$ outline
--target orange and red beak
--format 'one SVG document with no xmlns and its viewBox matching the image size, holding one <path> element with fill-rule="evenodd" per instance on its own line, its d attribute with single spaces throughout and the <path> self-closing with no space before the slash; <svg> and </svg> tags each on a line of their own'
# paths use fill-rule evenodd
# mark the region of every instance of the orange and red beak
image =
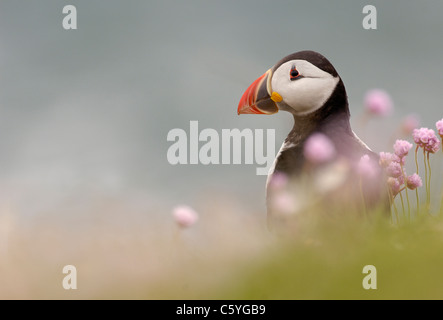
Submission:
<svg viewBox="0 0 443 320">
<path fill-rule="evenodd" d="M 272 75 L 271 69 L 264 74 L 253 82 L 244 93 L 239 103 L 238 108 L 238 114 L 274 114 L 279 110 L 275 102 L 275 98 L 271 97 L 271 88 L 270 84 Z"/>
</svg>

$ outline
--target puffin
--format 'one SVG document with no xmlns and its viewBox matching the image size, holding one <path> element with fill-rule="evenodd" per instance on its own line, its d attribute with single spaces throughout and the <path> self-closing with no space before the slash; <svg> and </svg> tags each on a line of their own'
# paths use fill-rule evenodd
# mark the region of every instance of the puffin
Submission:
<svg viewBox="0 0 443 320">
<path fill-rule="evenodd" d="M 272 224 L 273 219 L 281 220 L 282 215 L 277 214 L 272 204 L 276 195 L 273 180 L 282 181 L 281 177 L 295 183 L 297 187 L 286 190 L 297 194 L 295 206 L 287 204 L 291 210 L 296 211 L 302 208 L 306 211 L 310 203 L 298 207 L 298 203 L 317 201 L 323 201 L 323 208 L 330 208 L 330 204 L 339 204 L 339 211 L 350 207 L 350 201 L 358 208 L 357 212 L 367 212 L 367 208 L 388 200 L 383 195 L 383 175 L 379 167 L 379 156 L 370 149 L 352 130 L 350 122 L 350 112 L 347 95 L 344 83 L 331 62 L 318 52 L 306 50 L 294 53 L 283 58 L 250 85 L 243 94 L 238 105 L 238 114 L 259 114 L 270 115 L 282 110 L 293 115 L 294 125 L 282 145 L 269 172 L 267 180 L 266 194 L 268 218 L 268 224 Z M 328 139 L 334 148 L 334 158 L 326 164 L 314 165 L 307 159 L 305 149 L 307 140 L 315 134 L 320 134 Z M 359 165 L 363 159 L 370 160 L 375 169 L 368 174 L 359 173 Z M 311 193 L 308 197 L 306 189 Z"/>
</svg>

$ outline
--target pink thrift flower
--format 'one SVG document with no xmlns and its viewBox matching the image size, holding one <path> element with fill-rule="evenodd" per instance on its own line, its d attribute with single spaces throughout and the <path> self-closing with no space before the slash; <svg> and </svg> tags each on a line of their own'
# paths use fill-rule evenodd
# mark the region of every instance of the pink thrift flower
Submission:
<svg viewBox="0 0 443 320">
<path fill-rule="evenodd" d="M 436 127 L 438 132 L 441 138 L 443 139 L 443 119 L 438 121 L 437 120 Z"/>
<path fill-rule="evenodd" d="M 425 128 L 422 128 L 418 129 L 414 129 L 412 134 L 414 141 L 417 145 L 421 147 L 428 142 L 428 133 L 429 129 Z"/>
<path fill-rule="evenodd" d="M 279 190 L 283 189 L 287 186 L 288 182 L 288 178 L 287 175 L 281 172 L 275 172 L 271 177 L 269 183 L 269 188 L 272 190 Z"/>
<path fill-rule="evenodd" d="M 427 151 L 431 153 L 436 153 L 440 148 L 440 142 L 441 141 L 437 140 L 431 145 L 430 145 Z"/>
<path fill-rule="evenodd" d="M 406 157 L 401 158 L 398 156 L 394 154 L 393 156 L 393 160 L 394 162 L 398 162 L 400 165 L 404 166 L 406 161 Z"/>
<path fill-rule="evenodd" d="M 403 173 L 402 175 L 401 175 L 397 178 L 396 178 L 400 184 L 400 185 L 404 185 L 405 181 Z"/>
<path fill-rule="evenodd" d="M 365 107 L 367 111 L 371 114 L 379 116 L 385 116 L 391 113 L 393 108 L 393 104 L 390 96 L 387 92 L 378 89 L 374 89 L 367 92 L 365 99 Z"/>
<path fill-rule="evenodd" d="M 402 183 L 397 179 L 392 177 L 389 177 L 387 181 L 387 183 L 394 197 L 399 193 L 400 193 L 402 187 Z"/>
<path fill-rule="evenodd" d="M 173 210 L 173 215 L 176 222 L 179 226 L 184 228 L 189 227 L 195 224 L 198 220 L 198 215 L 196 211 L 190 207 L 185 205 L 179 205 L 181 206 L 176 206 Z"/>
<path fill-rule="evenodd" d="M 417 115 L 413 114 L 410 114 L 403 119 L 401 125 L 401 131 L 406 135 L 410 135 L 413 131 L 415 129 L 419 127 L 420 121 Z"/>
<path fill-rule="evenodd" d="M 439 150 L 440 142 L 435 133 L 434 130 L 426 128 L 421 128 L 419 129 L 415 129 L 413 132 L 413 137 L 414 141 L 418 146 L 422 148 L 427 152 L 434 153 L 438 151 Z"/>
<path fill-rule="evenodd" d="M 379 155 L 379 163 L 382 168 L 387 168 L 389 164 L 393 161 L 394 161 L 394 156 L 392 153 L 386 152 L 380 152 Z"/>
<path fill-rule="evenodd" d="M 389 177 L 397 178 L 401 176 L 402 176 L 402 169 L 400 163 L 396 162 L 391 162 L 386 169 L 386 172 Z"/>
<path fill-rule="evenodd" d="M 376 163 L 376 162 L 371 159 L 368 155 L 363 155 L 365 156 L 362 156 L 358 164 L 357 169 L 358 173 L 363 177 L 370 178 L 376 176 L 379 172 L 379 168 Z"/>
<path fill-rule="evenodd" d="M 407 187 L 412 190 L 414 190 L 417 188 L 422 186 L 422 180 L 419 175 L 415 173 L 407 178 Z"/>
<path fill-rule="evenodd" d="M 419 129 L 415 129 L 412 134 L 413 139 L 414 137 L 414 142 L 421 148 L 422 148 L 427 152 L 429 152 L 434 153 L 438 151 L 440 147 L 440 141 L 435 134 L 435 131 L 431 129 L 425 128 L 421 128 Z"/>
<path fill-rule="evenodd" d="M 407 155 L 409 151 L 413 146 L 412 144 L 405 140 L 396 140 L 395 144 L 394 145 L 394 151 L 395 155 L 402 159 Z"/>
<path fill-rule="evenodd" d="M 314 133 L 307 139 L 304 148 L 304 155 L 308 161 L 315 164 L 319 164 L 327 162 L 331 160 L 335 157 L 336 153 L 335 147 L 331 140 L 325 135 L 321 133 Z"/>
<path fill-rule="evenodd" d="M 294 197 L 288 192 L 281 192 L 277 194 L 272 198 L 272 200 L 271 205 L 273 209 L 277 211 L 277 213 L 284 214 L 291 214 L 296 213 L 297 209 L 297 204 Z"/>
</svg>

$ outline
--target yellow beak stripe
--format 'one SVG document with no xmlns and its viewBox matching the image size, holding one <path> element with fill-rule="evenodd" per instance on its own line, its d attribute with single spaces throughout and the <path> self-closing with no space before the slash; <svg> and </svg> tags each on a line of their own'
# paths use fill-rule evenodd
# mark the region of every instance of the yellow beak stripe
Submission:
<svg viewBox="0 0 443 320">
<path fill-rule="evenodd" d="M 271 96 L 271 100 L 273 100 L 275 102 L 281 102 L 283 100 L 281 96 L 281 95 L 274 91 L 275 92 L 272 92 Z"/>
</svg>

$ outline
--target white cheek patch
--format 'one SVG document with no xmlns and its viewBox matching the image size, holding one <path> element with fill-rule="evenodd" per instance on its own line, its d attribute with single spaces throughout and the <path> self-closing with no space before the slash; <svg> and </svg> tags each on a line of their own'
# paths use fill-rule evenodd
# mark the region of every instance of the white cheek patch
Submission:
<svg viewBox="0 0 443 320">
<path fill-rule="evenodd" d="M 303 60 L 293 60 L 283 64 L 273 73 L 271 84 L 272 90 L 277 92 L 283 97 L 283 102 L 292 108 L 296 114 L 303 115 L 313 112 L 322 107 L 333 92 L 339 81 L 339 77 L 334 77 L 330 74 L 320 69 L 308 62 Z M 289 75 L 291 68 L 295 65 L 302 78 L 295 80 L 291 80 Z"/>
<path fill-rule="evenodd" d="M 338 78 L 332 78 L 304 78 L 300 80 L 292 86 L 288 86 L 282 89 L 281 94 L 284 102 L 290 106 L 300 115 L 310 113 L 322 107 L 333 92 L 339 80 Z"/>
</svg>

